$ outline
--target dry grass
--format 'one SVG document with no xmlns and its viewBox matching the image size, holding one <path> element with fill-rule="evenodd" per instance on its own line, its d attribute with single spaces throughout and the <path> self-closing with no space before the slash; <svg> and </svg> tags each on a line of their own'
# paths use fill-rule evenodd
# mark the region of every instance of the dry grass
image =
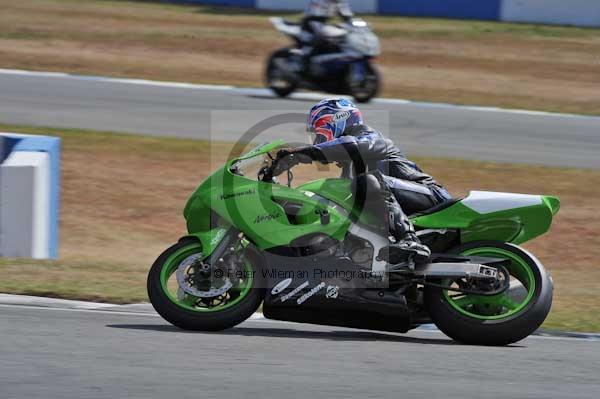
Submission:
<svg viewBox="0 0 600 399">
<path fill-rule="evenodd" d="M 159 253 L 186 232 L 181 211 L 188 196 L 213 167 L 222 163 L 229 153 L 229 145 L 194 141 L 39 128 L 22 128 L 0 125 L 0 130 L 55 134 L 63 138 L 63 171 L 60 260 L 55 262 L 0 260 L 0 291 L 123 303 L 146 300 L 145 277 L 150 265 Z M 600 270 L 595 263 L 600 257 L 600 216 L 597 211 L 597 199 L 600 195 L 600 172 L 546 168 L 427 158 L 417 160 L 422 166 L 450 188 L 455 195 L 462 195 L 473 189 L 559 195 L 563 206 L 550 233 L 527 245 L 551 269 L 555 282 L 555 306 L 545 327 L 590 331 L 600 330 L 597 307 L 600 302 Z"/>
<path fill-rule="evenodd" d="M 97 74 L 169 80 L 261 86 L 263 64 L 268 52 L 289 43 L 270 26 L 266 14 L 202 6 L 179 6 L 151 3 L 90 0 L 0 0 L 0 67 L 40 70 L 58 70 L 86 74 Z M 368 17 L 382 38 L 384 54 L 380 61 L 385 77 L 384 95 L 421 100 L 488 105 L 579 113 L 600 114 L 600 30 L 486 22 L 419 19 L 388 17 Z"/>
</svg>

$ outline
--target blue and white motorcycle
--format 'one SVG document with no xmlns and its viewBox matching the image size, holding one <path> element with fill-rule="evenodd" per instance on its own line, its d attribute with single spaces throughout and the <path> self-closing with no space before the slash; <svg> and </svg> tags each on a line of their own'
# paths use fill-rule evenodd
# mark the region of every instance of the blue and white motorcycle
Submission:
<svg viewBox="0 0 600 399">
<path fill-rule="evenodd" d="M 295 45 L 277 50 L 269 58 L 266 71 L 266 78 L 267 84 L 279 97 L 286 97 L 299 88 L 351 95 L 357 102 L 367 102 L 377 95 L 380 85 L 380 75 L 372 60 L 380 54 L 380 45 L 378 37 L 372 31 L 368 23 L 360 19 L 354 19 L 346 23 L 326 26 L 324 32 L 329 42 L 333 44 L 334 51 L 314 54 L 309 54 L 310 50 L 306 45 L 306 39 L 300 25 L 280 18 L 271 18 L 271 21 L 277 30 L 294 40 Z"/>
</svg>

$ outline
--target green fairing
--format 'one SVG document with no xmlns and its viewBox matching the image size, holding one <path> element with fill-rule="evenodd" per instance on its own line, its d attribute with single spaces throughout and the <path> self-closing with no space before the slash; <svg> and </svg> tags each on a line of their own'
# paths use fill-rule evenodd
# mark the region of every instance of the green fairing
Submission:
<svg viewBox="0 0 600 399">
<path fill-rule="evenodd" d="M 226 227 L 218 227 L 214 229 L 206 231 L 200 231 L 190 234 L 186 237 L 195 238 L 201 243 L 202 247 L 202 252 L 206 254 L 211 254 L 216 248 L 222 240 L 228 230 Z"/>
<path fill-rule="evenodd" d="M 542 198 L 544 203 L 550 208 L 553 215 L 557 214 L 560 208 L 560 201 L 557 197 L 549 196 L 543 196 Z"/>
<path fill-rule="evenodd" d="M 325 197 L 347 209 L 351 209 L 353 200 L 350 187 L 352 181 L 348 179 L 321 179 L 314 181 L 302 185 L 297 188 L 300 190 L 307 191 L 315 193 Z"/>
<path fill-rule="evenodd" d="M 324 233 L 340 240 L 344 238 L 353 219 L 370 225 L 378 221 L 368 219 L 370 215 L 355 209 L 350 187 L 351 181 L 347 179 L 321 179 L 300 186 L 294 189 L 286 186 L 261 182 L 253 176 L 241 176 L 231 172 L 231 168 L 241 160 L 249 160 L 280 148 L 285 143 L 277 141 L 254 149 L 250 153 L 230 161 L 201 184 L 189 200 L 184 211 L 189 234 L 198 238 L 202 243 L 206 256 L 211 253 L 227 228 L 232 225 L 242 231 L 258 248 L 263 249 L 289 245 L 293 240 L 312 233 Z M 495 240 L 519 244 L 530 240 L 548 231 L 553 217 L 560 207 L 560 201 L 554 197 L 542 196 L 539 205 L 529 206 L 481 214 L 459 202 L 437 213 L 413 218 L 414 224 L 421 228 L 446 229 L 460 229 L 462 243 L 478 240 Z M 354 218 L 349 218 L 342 212 L 309 196 L 310 191 L 341 206 L 348 212 L 353 213 Z M 288 219 L 282 206 L 283 202 L 297 205 L 297 211 L 293 220 Z M 325 210 L 329 212 L 328 223 L 319 215 Z"/>
<path fill-rule="evenodd" d="M 478 213 L 459 202 L 452 206 L 434 214 L 413 218 L 414 225 L 424 228 L 442 229 L 446 228 L 461 229 L 461 242 L 469 242 L 479 240 L 494 240 L 521 244 L 545 233 L 549 230 L 554 214 L 558 211 L 560 203 L 557 197 L 542 196 L 542 202 L 538 205 L 517 208 L 484 214 Z"/>
<path fill-rule="evenodd" d="M 557 213 L 560 207 L 560 202 L 557 197 L 543 196 L 541 205 L 513 209 L 486 214 L 480 214 L 459 202 L 452 206 L 434 214 L 412 218 L 415 225 L 424 228 L 446 228 L 461 229 L 462 242 L 469 242 L 479 240 L 497 240 L 519 244 L 530 240 L 548 231 L 552 221 L 552 216 Z M 349 194 L 351 181 L 347 179 L 326 179 L 314 181 L 303 185 L 297 189 L 314 192 L 342 206 L 347 210 L 358 213 L 357 209 L 353 208 L 354 198 Z M 373 224 L 373 220 L 364 220 L 370 215 L 364 212 L 359 215 L 359 221 Z"/>
<path fill-rule="evenodd" d="M 204 233 L 215 227 L 227 227 L 233 224 L 246 235 L 258 248 L 265 249 L 287 245 L 295 239 L 313 233 L 323 233 L 340 240 L 344 238 L 350 223 L 347 217 L 297 190 L 281 185 L 266 183 L 234 174 L 230 170 L 235 161 L 255 157 L 276 149 L 282 145 L 280 141 L 253 150 L 253 156 L 247 155 L 228 163 L 203 182 L 189 200 L 184 212 L 189 233 L 202 239 Z M 281 204 L 284 200 L 302 206 L 293 222 L 288 219 Z M 329 211 L 328 223 L 323 224 L 320 214 L 324 209 Z M 218 217 L 211 218 L 211 209 Z M 205 250 L 205 254 L 211 253 Z"/>
<path fill-rule="evenodd" d="M 307 183 L 298 187 L 299 190 L 312 192 L 330 200 L 335 203 L 341 206 L 346 210 L 351 213 L 353 219 L 368 225 L 377 224 L 381 223 L 381 221 L 376 219 L 373 215 L 367 212 L 361 212 L 359 207 L 354 203 L 355 199 L 351 194 L 351 179 L 321 179 Z"/>
</svg>

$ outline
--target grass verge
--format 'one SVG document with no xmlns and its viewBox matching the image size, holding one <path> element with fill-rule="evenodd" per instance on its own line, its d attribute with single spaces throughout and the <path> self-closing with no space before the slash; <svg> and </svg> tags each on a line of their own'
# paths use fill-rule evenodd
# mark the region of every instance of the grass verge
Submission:
<svg viewBox="0 0 600 399">
<path fill-rule="evenodd" d="M 186 232 L 181 211 L 189 195 L 211 169 L 225 160 L 231 148 L 228 144 L 168 138 L 160 138 L 65 129 L 32 128 L 0 125 L 0 131 L 55 135 L 63 138 L 63 150 L 60 260 L 55 262 L 2 259 L 0 263 L 0 292 L 122 303 L 147 300 L 145 289 L 146 274 L 154 258 Z M 596 264 L 600 256 L 600 215 L 597 211 L 597 199 L 600 195 L 600 172 L 585 170 L 551 168 L 445 159 L 417 158 L 417 162 L 441 181 L 456 195 L 463 195 L 473 189 L 499 191 L 558 195 L 562 201 L 562 207 L 551 232 L 527 245 L 551 271 L 555 282 L 555 300 L 553 310 L 544 327 L 580 331 L 600 331 L 600 320 L 597 315 L 597 307 L 600 302 L 600 269 Z"/>
<path fill-rule="evenodd" d="M 0 67 L 60 71 L 78 73 L 192 82 L 261 86 L 263 66 L 268 53 L 290 42 L 275 31 L 268 21 L 269 13 L 213 7 L 125 1 L 83 0 L 0 0 Z M 383 54 L 379 61 L 384 73 L 384 95 L 419 100 L 497 106 L 600 115 L 600 30 L 596 29 L 489 22 L 372 16 L 367 16 L 382 40 Z"/>
</svg>

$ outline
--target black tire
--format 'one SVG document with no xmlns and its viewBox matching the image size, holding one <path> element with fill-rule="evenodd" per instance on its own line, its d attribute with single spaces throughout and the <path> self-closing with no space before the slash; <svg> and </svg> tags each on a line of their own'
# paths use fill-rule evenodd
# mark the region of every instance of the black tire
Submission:
<svg viewBox="0 0 600 399">
<path fill-rule="evenodd" d="M 269 88 L 278 96 L 283 98 L 288 96 L 296 90 L 298 85 L 294 82 L 284 77 L 279 77 L 285 80 L 289 85 L 286 87 L 280 87 L 273 85 L 273 82 L 279 72 L 279 70 L 275 63 L 275 60 L 283 58 L 286 59 L 290 57 L 290 49 L 285 48 L 275 51 L 269 58 L 267 64 L 265 75 L 266 83 Z"/>
<path fill-rule="evenodd" d="M 234 327 L 249 318 L 259 307 L 264 297 L 265 289 L 252 288 L 243 301 L 230 308 L 212 313 L 201 313 L 188 310 L 174 303 L 162 289 L 160 278 L 161 271 L 168 258 L 175 252 L 198 241 L 194 239 L 186 238 L 171 247 L 161 254 L 154 263 L 148 275 L 147 286 L 148 296 L 154 308 L 165 320 L 178 327 L 186 330 L 205 331 L 219 331 Z M 259 257 L 255 254 L 250 254 L 249 257 L 255 271 Z M 260 287 L 260 283 L 254 280 L 254 287 Z"/>
<path fill-rule="evenodd" d="M 365 88 L 364 85 L 368 83 L 363 81 L 363 84 L 359 86 L 354 86 L 350 83 L 348 83 L 350 93 L 356 102 L 361 103 L 367 103 L 378 95 L 381 85 L 381 74 L 376 66 L 371 64 L 370 62 L 367 62 L 367 79 L 365 79 L 369 81 L 369 88 Z M 350 78 L 348 78 L 348 82 L 350 82 Z"/>
<path fill-rule="evenodd" d="M 522 340 L 534 332 L 545 320 L 551 308 L 553 292 L 553 284 L 550 276 L 537 258 L 525 250 L 515 245 L 493 241 L 478 241 L 463 245 L 450 252 L 458 254 L 470 249 L 485 247 L 498 248 L 515 254 L 527 263 L 533 273 L 535 284 L 534 294 L 530 302 L 519 312 L 501 319 L 487 320 L 470 317 L 460 312 L 450 305 L 443 295 L 443 289 L 429 286 L 425 288 L 425 306 L 431 318 L 438 328 L 452 339 L 467 344 L 497 346 L 510 344 Z"/>
</svg>

